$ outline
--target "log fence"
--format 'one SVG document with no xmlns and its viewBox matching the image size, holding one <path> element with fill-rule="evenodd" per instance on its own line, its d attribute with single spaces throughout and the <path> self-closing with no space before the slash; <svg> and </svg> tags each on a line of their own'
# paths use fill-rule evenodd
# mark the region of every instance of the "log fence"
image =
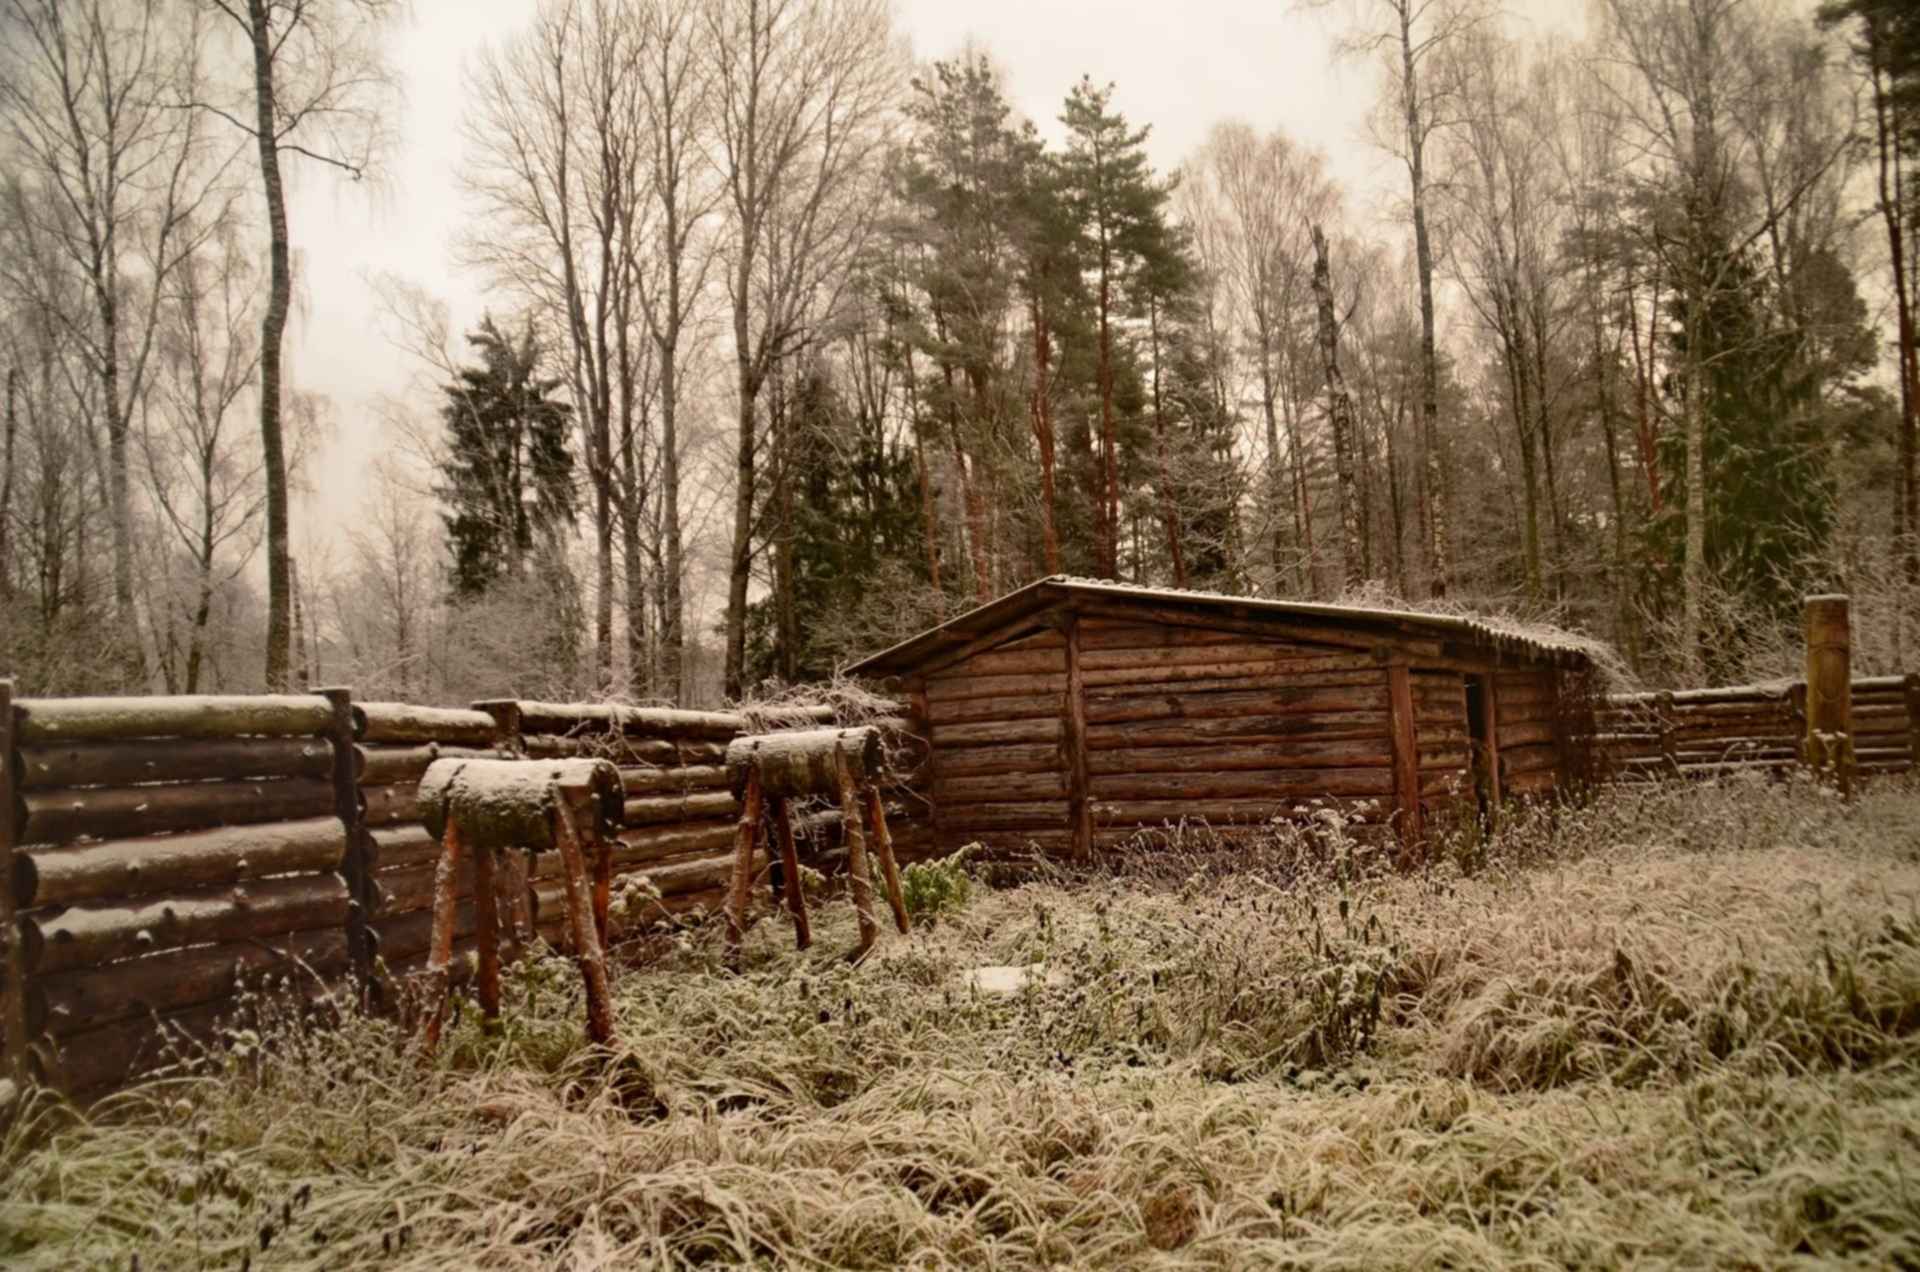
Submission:
<svg viewBox="0 0 1920 1272">
<path fill-rule="evenodd" d="M 638 921 L 721 907 L 739 811 L 724 774 L 725 745 L 739 734 L 833 722 L 830 708 L 801 708 L 779 713 L 695 712 L 589 704 L 491 701 L 460 709 L 355 700 L 345 688 L 291 695 L 29 699 L 0 678 L 0 1083 L 44 1082 L 80 1097 L 106 1092 L 166 1062 L 165 1037 L 200 1037 L 233 1018 L 247 986 L 271 980 L 317 1001 L 349 987 L 367 993 L 424 968 L 431 949 L 437 843 L 422 822 L 416 788 L 438 758 L 605 757 L 618 767 L 626 826 L 611 848 L 612 879 L 645 872 L 660 898 Z M 564 943 L 565 885 L 557 853 L 541 853 L 529 867 L 524 854 L 504 855 L 495 879 L 502 927 Z M 912 851 L 927 810 L 917 771 L 887 793 L 903 851 Z M 471 881 L 463 878 L 453 926 L 457 956 L 475 949 Z M 795 812 L 793 831 L 828 848 L 838 819 Z"/>
<path fill-rule="evenodd" d="M 1598 703 L 1595 751 L 1603 772 L 1616 778 L 1711 777 L 1746 772 L 1778 775 L 1802 766 L 1809 724 L 1804 681 L 1777 681 L 1763 684 L 1610 696 Z M 1911 772 L 1920 746 L 1920 674 L 1852 678 L 1848 704 L 1852 774 L 1864 776 Z"/>
</svg>

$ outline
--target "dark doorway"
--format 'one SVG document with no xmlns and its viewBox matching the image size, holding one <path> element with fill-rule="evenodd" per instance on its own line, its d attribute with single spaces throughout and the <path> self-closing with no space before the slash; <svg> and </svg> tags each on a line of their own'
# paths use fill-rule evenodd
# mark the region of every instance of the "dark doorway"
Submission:
<svg viewBox="0 0 1920 1272">
<path fill-rule="evenodd" d="M 1496 800 L 1493 766 L 1497 763 L 1491 736 L 1487 687 L 1484 676 L 1469 674 L 1465 679 L 1469 748 L 1477 806 L 1482 823 L 1486 824 L 1490 819 Z"/>
</svg>

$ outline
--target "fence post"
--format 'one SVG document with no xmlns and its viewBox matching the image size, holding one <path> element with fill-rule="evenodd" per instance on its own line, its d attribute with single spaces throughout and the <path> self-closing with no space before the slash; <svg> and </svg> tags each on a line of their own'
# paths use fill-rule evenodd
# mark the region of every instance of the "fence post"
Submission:
<svg viewBox="0 0 1920 1272">
<path fill-rule="evenodd" d="M 1672 691 L 1660 691 L 1655 695 L 1654 704 L 1657 717 L 1660 756 L 1668 775 L 1679 775 L 1680 769 L 1677 752 L 1675 699 Z"/>
<path fill-rule="evenodd" d="M 374 901 L 369 849 L 370 843 L 358 781 L 358 762 L 352 715 L 351 688 L 331 687 L 316 691 L 330 703 L 331 713 L 327 734 L 332 748 L 332 776 L 336 813 L 343 826 L 344 844 L 341 872 L 349 893 L 346 933 L 350 965 L 358 981 L 362 1007 L 366 1006 L 373 970 L 373 952 L 368 925 Z"/>
<path fill-rule="evenodd" d="M 14 743 L 13 680 L 0 678 L 0 952 L 4 953 L 4 986 L 0 986 L 0 1007 L 4 1007 L 4 1018 L 0 1020 L 0 1031 L 4 1031 L 4 1068 L 0 1068 L 0 1078 L 10 1079 L 16 1092 L 24 1091 L 27 1079 L 26 976 L 22 944 L 15 912 L 14 881 L 14 858 L 21 824 L 18 787 L 19 762 Z M 0 1118 L 4 1118 L 6 1101 L 0 1101 Z"/>
<path fill-rule="evenodd" d="M 1909 773 L 1920 773 L 1920 673 L 1908 673 L 1904 679 L 1904 702 L 1907 719 L 1909 748 Z"/>
<path fill-rule="evenodd" d="M 1851 701 L 1849 598 L 1841 594 L 1809 596 L 1804 603 L 1806 718 L 1802 752 L 1805 763 L 1823 778 L 1834 781 L 1845 796 L 1851 794 L 1854 759 Z"/>
<path fill-rule="evenodd" d="M 495 724 L 495 748 L 515 755 L 524 754 L 524 749 L 519 702 L 513 699 L 492 699 L 472 702 L 471 708 L 491 715 Z"/>
</svg>

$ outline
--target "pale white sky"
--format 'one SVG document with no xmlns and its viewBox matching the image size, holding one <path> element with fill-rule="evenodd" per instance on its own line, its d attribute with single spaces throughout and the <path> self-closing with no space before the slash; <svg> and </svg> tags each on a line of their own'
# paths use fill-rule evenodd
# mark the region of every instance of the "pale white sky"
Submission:
<svg viewBox="0 0 1920 1272">
<path fill-rule="evenodd" d="M 1151 124 L 1150 152 L 1163 172 L 1181 163 L 1217 121 L 1239 117 L 1261 130 L 1277 127 L 1326 152 L 1361 217 L 1390 216 L 1400 177 L 1365 140 L 1364 122 L 1375 92 L 1371 66 L 1336 58 L 1332 43 L 1346 23 L 1349 0 L 1318 12 L 1299 12 L 1286 0 L 896 0 L 896 19 L 920 59 L 954 55 L 970 42 L 988 50 L 1005 72 L 1012 102 L 1056 140 L 1059 104 L 1081 74 L 1117 84 L 1116 103 L 1134 124 Z M 384 338 L 368 278 L 388 272 L 402 276 L 450 303 L 456 333 L 475 322 L 487 299 L 456 263 L 452 249 L 466 217 L 455 174 L 461 161 L 462 68 L 483 44 L 509 38 L 527 23 L 533 0 L 414 0 L 412 17 L 392 33 L 391 57 L 407 93 L 396 146 L 380 182 L 354 185 L 319 169 L 296 172 L 290 219 L 305 306 L 288 365 L 295 384 L 329 397 L 332 426 L 310 469 L 312 491 L 297 511 L 296 551 L 338 542 L 338 525 L 355 511 L 372 458 L 393 444 L 380 428 L 376 402 L 407 393 L 419 370 Z M 1509 0 L 1508 11 L 1526 26 L 1577 27 L 1582 0 Z M 422 414 L 436 406 L 430 391 L 417 398 Z"/>
</svg>

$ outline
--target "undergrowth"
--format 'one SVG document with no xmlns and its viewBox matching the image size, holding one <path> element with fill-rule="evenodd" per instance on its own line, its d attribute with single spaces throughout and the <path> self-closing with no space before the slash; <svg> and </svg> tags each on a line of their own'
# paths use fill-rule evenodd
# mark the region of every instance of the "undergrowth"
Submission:
<svg viewBox="0 0 1920 1272">
<path fill-rule="evenodd" d="M 313 1032 L 289 1022 L 215 1049 L 193 1074 L 150 1083 L 81 1114 L 42 1098 L 0 1142 L 0 1262 L 27 1267 L 549 1267 L 680 1265 L 835 1267 L 1358 1267 L 1920 1265 L 1920 789 L 1884 783 L 1849 806 L 1804 783 L 1613 789 L 1587 807 L 1516 809 L 1493 836 L 1460 835 L 1422 875 L 1401 877 L 1334 815 L 1230 845 L 1200 826 L 1158 831 L 1090 871 L 1032 870 L 1017 887 L 981 887 L 965 861 L 910 866 L 921 923 L 849 967 L 854 925 L 843 900 L 818 907 L 814 949 L 798 954 L 777 916 L 756 926 L 737 974 L 704 929 L 680 934 L 653 963 L 618 973 L 615 1048 L 585 1045 L 577 974 L 564 958 L 533 955 L 511 969 L 500 1029 L 461 1011 L 431 1065 L 413 1058 L 398 1024 L 365 1017 Z M 969 968 L 1040 964 L 1018 992 L 993 996 L 967 987 Z"/>
</svg>

